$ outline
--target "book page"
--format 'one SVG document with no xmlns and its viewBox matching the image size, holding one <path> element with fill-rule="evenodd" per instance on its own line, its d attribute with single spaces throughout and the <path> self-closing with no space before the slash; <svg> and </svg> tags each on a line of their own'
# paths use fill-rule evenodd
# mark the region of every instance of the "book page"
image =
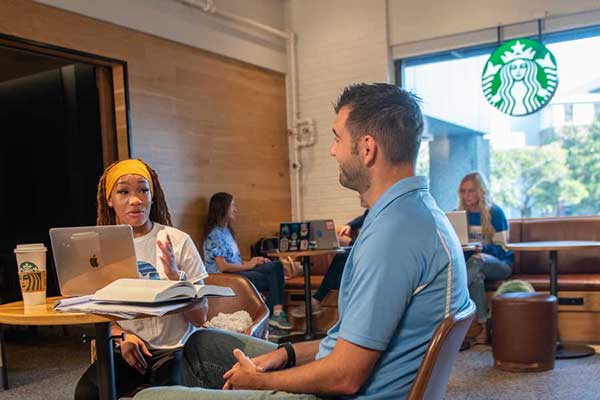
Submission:
<svg viewBox="0 0 600 400">
<path fill-rule="evenodd" d="M 211 285 L 194 285 L 196 292 L 196 297 L 199 298 L 206 296 L 212 296 L 231 297 L 236 296 L 232 289 L 228 287 L 217 286 Z"/>
<path fill-rule="evenodd" d="M 167 301 L 173 299 L 182 299 L 194 297 L 195 292 L 191 282 L 183 281 L 158 280 L 136 279 L 119 279 L 96 292 L 93 298 L 94 301 L 119 302 L 141 302 L 146 303 Z"/>
</svg>

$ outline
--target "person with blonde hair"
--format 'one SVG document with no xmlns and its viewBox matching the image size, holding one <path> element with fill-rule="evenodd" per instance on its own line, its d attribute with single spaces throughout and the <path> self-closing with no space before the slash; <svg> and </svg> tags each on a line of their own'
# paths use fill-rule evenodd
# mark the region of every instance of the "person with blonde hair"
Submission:
<svg viewBox="0 0 600 400">
<path fill-rule="evenodd" d="M 207 276 L 204 264 L 195 245 L 189 235 L 173 227 L 164 194 L 156 172 L 141 160 L 131 159 L 114 163 L 107 168 L 99 181 L 97 195 L 97 225 L 127 224 L 132 227 L 138 270 L 141 279 L 181 280 L 200 281 Z M 180 383 L 181 349 L 189 337 L 206 321 L 207 303 L 202 302 L 197 306 L 183 312 L 161 317 L 118 322 L 111 327 L 113 335 L 124 335 L 124 339 L 115 340 L 119 346 L 114 358 L 116 393 L 119 397 L 144 383 L 153 386 L 176 385 Z M 94 362 L 79 380 L 75 392 L 75 399 L 98 399 L 97 368 Z"/>
<path fill-rule="evenodd" d="M 477 308 L 476 316 L 481 330 L 475 339 L 477 344 L 485 344 L 488 340 L 486 326 L 488 312 L 485 290 L 485 280 L 504 280 L 511 276 L 514 259 L 514 254 L 506 248 L 509 235 L 509 225 L 503 210 L 492 201 L 485 177 L 480 172 L 472 172 L 463 177 L 459 186 L 459 209 L 467 212 L 469 236 L 469 242 L 481 242 L 474 251 L 466 252 L 468 283 L 470 295 Z"/>
</svg>

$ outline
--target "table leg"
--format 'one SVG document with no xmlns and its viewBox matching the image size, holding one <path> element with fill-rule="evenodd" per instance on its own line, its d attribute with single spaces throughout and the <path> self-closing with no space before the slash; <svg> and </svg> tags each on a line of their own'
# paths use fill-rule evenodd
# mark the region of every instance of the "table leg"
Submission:
<svg viewBox="0 0 600 400">
<path fill-rule="evenodd" d="M 95 323 L 96 338 L 97 370 L 98 378 L 99 398 L 103 400 L 116 400 L 115 376 L 114 371 L 113 351 L 111 333 L 111 323 L 107 322 L 105 323 Z"/>
<path fill-rule="evenodd" d="M 305 285 L 304 289 L 305 293 L 305 301 L 306 323 L 305 340 L 314 340 L 312 321 L 312 312 L 311 289 L 311 281 L 310 277 L 311 273 L 310 268 L 310 256 L 304 256 L 303 259 L 304 281 Z"/>
<path fill-rule="evenodd" d="M 572 344 L 563 344 L 560 337 L 559 331 L 557 334 L 556 359 L 563 359 L 587 357 L 595 354 L 595 350 L 589 346 Z M 558 250 L 550 250 L 550 293 L 556 297 L 558 302 L 557 276 L 558 277 Z"/>
<path fill-rule="evenodd" d="M 5 353 L 2 327 L 0 324 L 0 382 L 3 390 L 9 390 L 7 370 L 6 357 Z"/>
<path fill-rule="evenodd" d="M 323 336 L 321 335 L 315 335 L 313 328 L 312 313 L 312 306 L 311 299 L 312 295 L 311 290 L 311 285 L 310 256 L 303 256 L 303 261 L 304 281 L 305 307 L 306 329 L 304 334 L 297 334 L 285 336 L 280 339 L 279 342 L 285 341 L 294 342 L 315 340 Z"/>
<path fill-rule="evenodd" d="M 558 259 L 558 255 L 556 250 L 551 250 L 550 253 L 550 293 L 558 298 L 557 293 L 557 271 Z"/>
</svg>

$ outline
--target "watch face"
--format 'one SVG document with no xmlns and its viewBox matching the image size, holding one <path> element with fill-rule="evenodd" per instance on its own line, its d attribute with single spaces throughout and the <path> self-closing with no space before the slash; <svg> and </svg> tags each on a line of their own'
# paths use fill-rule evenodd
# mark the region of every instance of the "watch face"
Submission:
<svg viewBox="0 0 600 400">
<path fill-rule="evenodd" d="M 185 271 L 181 270 L 179 274 L 179 279 L 182 281 L 187 280 L 187 275 Z"/>
</svg>

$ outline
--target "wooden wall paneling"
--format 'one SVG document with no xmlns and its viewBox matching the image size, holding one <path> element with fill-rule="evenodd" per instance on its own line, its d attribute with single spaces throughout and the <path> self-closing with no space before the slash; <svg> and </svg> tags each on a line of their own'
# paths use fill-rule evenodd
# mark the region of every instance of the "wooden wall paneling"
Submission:
<svg viewBox="0 0 600 400">
<path fill-rule="evenodd" d="M 125 159 L 129 158 L 130 152 L 129 143 L 127 111 L 125 89 L 125 72 L 122 65 L 113 65 L 112 70 L 113 93 L 115 125 L 117 140 L 117 149 L 118 159 Z"/>
<path fill-rule="evenodd" d="M 118 159 L 117 143 L 114 108 L 114 101 L 112 87 L 112 73 L 106 67 L 96 67 L 95 71 L 96 75 L 96 83 L 98 90 L 98 96 L 100 112 L 100 120 L 102 141 L 103 163 L 105 168 L 113 162 Z"/>
<path fill-rule="evenodd" d="M 279 222 L 291 219 L 291 206 L 286 118 L 285 79 L 283 75 L 170 41 L 27 0 L 4 0 L 0 17 L 0 33 L 6 34 L 126 61 L 130 108 L 131 156 L 142 158 L 158 171 L 163 184 L 175 226 L 188 232 L 199 246 L 209 196 L 218 191 L 228 191 L 234 195 L 240 208 L 239 218 L 234 225 L 242 254 L 249 255 L 249 245 L 262 236 L 270 235 L 277 231 Z M 115 89 L 114 100 L 117 111 L 115 122 L 120 144 L 125 143 L 127 116 L 124 111 L 125 95 Z M 118 154 L 121 159 L 127 151 L 119 145 Z M 115 74 L 114 83 L 118 85 L 122 74 Z"/>
</svg>

